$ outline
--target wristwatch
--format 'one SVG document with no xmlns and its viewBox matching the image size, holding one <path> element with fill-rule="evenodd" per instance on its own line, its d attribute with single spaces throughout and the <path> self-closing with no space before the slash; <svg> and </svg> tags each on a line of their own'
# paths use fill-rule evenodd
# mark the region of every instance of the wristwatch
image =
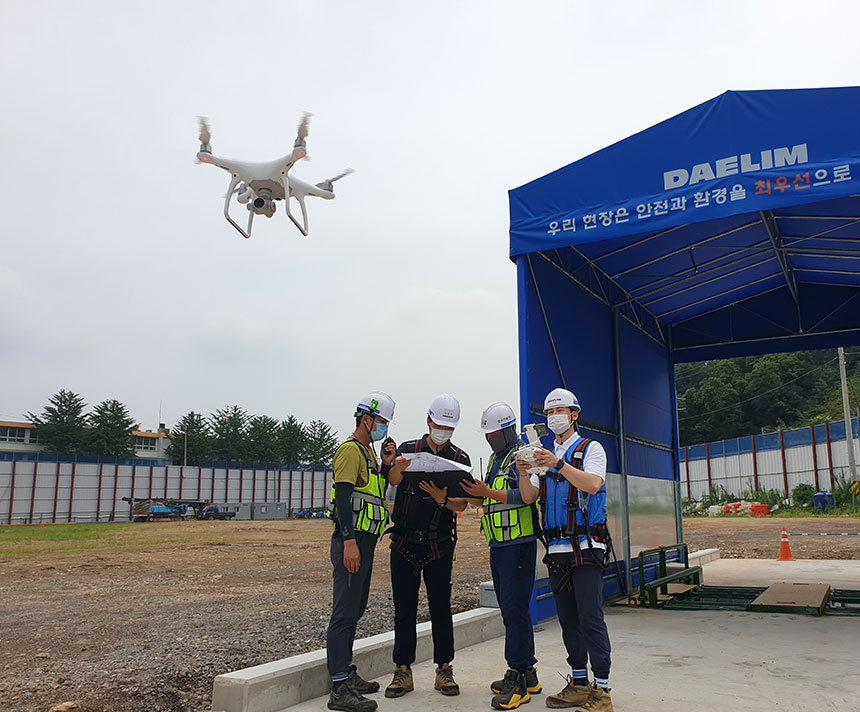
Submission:
<svg viewBox="0 0 860 712">
<path fill-rule="evenodd" d="M 557 462 L 555 466 L 555 468 L 557 472 L 561 472 L 561 470 L 564 466 L 565 462 L 563 458 L 560 458 Z"/>
</svg>

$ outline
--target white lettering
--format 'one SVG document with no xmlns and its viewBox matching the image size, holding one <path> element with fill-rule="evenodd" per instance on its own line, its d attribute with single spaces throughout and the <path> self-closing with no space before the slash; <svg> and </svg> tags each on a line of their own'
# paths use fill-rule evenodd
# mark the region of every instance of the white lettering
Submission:
<svg viewBox="0 0 860 712">
<path fill-rule="evenodd" d="M 701 163 L 693 166 L 692 169 L 689 184 L 692 185 L 701 181 L 704 180 L 710 181 L 715 179 L 715 175 L 709 163 Z"/>
<path fill-rule="evenodd" d="M 741 162 L 741 172 L 744 173 L 757 171 L 761 169 L 760 164 L 754 163 L 751 162 L 751 154 L 745 153 L 740 156 Z"/>
<path fill-rule="evenodd" d="M 664 189 L 668 190 L 686 185 L 689 177 L 688 171 L 684 169 L 676 169 L 678 170 L 669 171 L 664 173 Z"/>
<path fill-rule="evenodd" d="M 799 164 L 808 163 L 808 147 L 805 142 L 788 147 L 779 147 L 759 151 L 760 163 L 753 162 L 751 152 L 717 159 L 712 163 L 706 162 L 693 165 L 690 169 L 680 168 L 667 171 L 663 173 L 665 191 L 705 181 L 711 181 L 740 173 L 747 173 Z"/>
<path fill-rule="evenodd" d="M 731 156 L 725 158 L 719 159 L 715 162 L 716 168 L 716 177 L 721 178 L 730 175 L 738 174 L 738 156 Z"/>
<path fill-rule="evenodd" d="M 775 148 L 773 151 L 774 164 L 777 168 L 789 165 L 808 162 L 807 144 L 802 144 L 796 145 L 791 148 Z"/>
</svg>

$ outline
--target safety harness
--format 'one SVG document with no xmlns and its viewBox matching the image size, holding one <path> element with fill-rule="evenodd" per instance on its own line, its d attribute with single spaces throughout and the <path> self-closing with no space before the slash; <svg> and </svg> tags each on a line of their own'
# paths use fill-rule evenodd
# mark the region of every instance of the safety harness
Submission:
<svg viewBox="0 0 860 712">
<path fill-rule="evenodd" d="M 546 527 L 547 499 L 547 478 L 559 483 L 567 480 L 558 471 L 550 470 L 540 478 L 539 497 L 541 505 L 541 539 L 547 551 L 543 560 L 550 573 L 558 577 L 557 587 L 553 589 L 556 594 L 571 589 L 572 585 L 571 580 L 573 568 L 585 565 L 597 565 L 604 571 L 609 563 L 610 553 L 614 553 L 611 536 L 605 522 L 589 523 L 587 495 L 581 491 L 568 481 L 568 497 L 565 503 L 567 516 L 566 526 Z M 568 538 L 572 541 L 573 556 L 566 564 L 560 564 L 549 552 L 549 545 L 551 541 Z M 585 452 L 592 439 L 582 438 L 571 452 L 566 455 L 567 460 L 574 467 L 582 471 Z M 579 543 L 580 536 L 586 536 L 590 557 L 585 557 Z M 581 512 L 584 523 L 579 525 L 576 520 L 577 511 Z M 601 550 L 592 546 L 595 542 L 603 544 L 605 548 Z"/>
</svg>

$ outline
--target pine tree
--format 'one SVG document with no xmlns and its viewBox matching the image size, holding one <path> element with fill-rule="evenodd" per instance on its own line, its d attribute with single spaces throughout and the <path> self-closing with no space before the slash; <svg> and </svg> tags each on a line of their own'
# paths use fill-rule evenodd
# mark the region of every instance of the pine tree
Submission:
<svg viewBox="0 0 860 712">
<path fill-rule="evenodd" d="M 257 416 L 250 419 L 247 432 L 249 461 L 268 465 L 281 463 L 281 445 L 279 440 L 280 428 L 278 421 L 268 416 Z"/>
<path fill-rule="evenodd" d="M 36 435 L 49 452 L 57 454 L 75 454 L 83 452 L 86 446 L 86 430 L 87 418 L 83 411 L 86 406 L 84 399 L 72 391 L 62 390 L 51 397 L 41 416 L 37 416 L 32 413 L 27 414 L 27 419 L 36 426 Z"/>
<path fill-rule="evenodd" d="M 171 433 L 171 441 L 166 450 L 166 455 L 175 463 L 185 463 L 195 466 L 212 459 L 212 440 L 209 425 L 205 417 L 201 414 L 191 411 L 184 416 L 174 427 Z"/>
<path fill-rule="evenodd" d="M 228 462 L 240 462 L 248 460 L 248 442 L 247 438 L 248 418 L 247 412 L 236 405 L 228 409 L 218 409 L 211 415 L 210 420 L 213 439 L 213 455 L 216 460 Z"/>
<path fill-rule="evenodd" d="M 330 466 L 333 455 L 338 445 L 337 435 L 328 424 L 319 420 L 314 420 L 307 427 L 307 440 L 305 456 L 308 463 L 326 466 Z"/>
<path fill-rule="evenodd" d="M 291 414 L 286 420 L 282 421 L 279 431 L 279 439 L 281 451 L 281 463 L 287 465 L 298 465 L 306 461 L 305 454 L 307 443 L 307 436 L 304 425 Z"/>
<path fill-rule="evenodd" d="M 86 437 L 88 454 L 104 457 L 135 458 L 134 437 L 131 432 L 136 429 L 137 425 L 130 415 L 125 405 L 114 399 L 108 399 L 96 405 L 88 419 L 90 427 Z"/>
</svg>

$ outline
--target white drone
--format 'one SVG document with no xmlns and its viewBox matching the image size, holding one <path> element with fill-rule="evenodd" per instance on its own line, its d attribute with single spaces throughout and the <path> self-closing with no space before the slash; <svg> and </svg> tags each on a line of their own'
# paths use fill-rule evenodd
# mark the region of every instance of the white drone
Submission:
<svg viewBox="0 0 860 712">
<path fill-rule="evenodd" d="M 298 127 L 297 137 L 291 154 L 270 162 L 254 163 L 223 158 L 213 155 L 210 143 L 211 135 L 206 119 L 200 116 L 200 149 L 197 154 L 198 161 L 212 164 L 231 173 L 231 181 L 225 197 L 224 216 L 246 238 L 250 238 L 254 216 L 261 215 L 271 218 L 276 209 L 275 201 L 285 200 L 287 215 L 304 236 L 308 236 L 308 222 L 305 198 L 310 195 L 330 200 L 334 198 L 333 183 L 353 172 L 351 168 L 338 175 L 313 185 L 304 182 L 288 175 L 291 168 L 300 159 L 307 158 L 306 143 L 310 113 L 305 113 Z M 240 204 L 245 204 L 249 212 L 249 216 L 246 231 L 230 216 L 230 200 L 235 193 Z M 290 198 L 295 198 L 300 205 L 302 216 L 301 224 L 290 211 Z"/>
</svg>

